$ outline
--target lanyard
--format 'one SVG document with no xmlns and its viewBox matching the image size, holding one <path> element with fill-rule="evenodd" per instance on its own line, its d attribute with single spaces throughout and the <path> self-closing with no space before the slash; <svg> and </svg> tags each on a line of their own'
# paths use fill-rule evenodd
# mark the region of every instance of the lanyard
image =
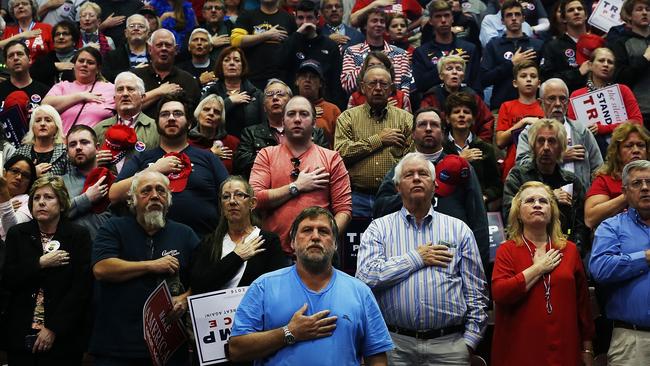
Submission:
<svg viewBox="0 0 650 366">
<path fill-rule="evenodd" d="M 35 25 L 35 22 L 33 21 L 32 20 L 28 28 L 28 31 L 31 31 Z M 18 32 L 21 33 L 23 32 L 23 29 L 19 27 Z"/>
<path fill-rule="evenodd" d="M 553 310 L 550 297 L 551 295 L 550 290 L 551 292 L 551 273 L 549 273 L 542 275 L 542 279 L 544 287 L 545 293 L 546 308 L 547 314 L 551 314 Z M 534 263 L 534 252 L 531 247 L 527 239 L 522 235 L 522 238 L 531 256 Z M 551 241 L 549 236 L 548 243 L 548 250 L 551 251 Z"/>
</svg>

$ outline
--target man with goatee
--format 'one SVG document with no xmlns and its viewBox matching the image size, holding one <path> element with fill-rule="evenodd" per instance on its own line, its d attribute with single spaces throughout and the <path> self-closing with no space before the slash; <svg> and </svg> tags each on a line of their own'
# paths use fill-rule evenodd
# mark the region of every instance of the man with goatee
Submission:
<svg viewBox="0 0 650 366">
<path fill-rule="evenodd" d="M 129 206 L 134 215 L 113 218 L 100 228 L 93 245 L 92 263 L 97 285 L 95 319 L 90 349 L 95 358 L 94 365 L 139 365 L 152 364 L 143 336 L 143 307 L 147 298 L 162 280 L 166 280 L 173 297 L 173 310 L 167 314 L 167 320 L 175 320 L 182 316 L 188 309 L 186 298 L 189 294 L 189 271 L 192 262 L 191 255 L 199 243 L 199 239 L 190 227 L 166 218 L 173 197 L 169 179 L 158 171 L 139 172 L 131 179 L 128 191 Z M 166 365 L 184 365 L 187 361 L 187 347 L 185 343 L 172 357 Z"/>
</svg>

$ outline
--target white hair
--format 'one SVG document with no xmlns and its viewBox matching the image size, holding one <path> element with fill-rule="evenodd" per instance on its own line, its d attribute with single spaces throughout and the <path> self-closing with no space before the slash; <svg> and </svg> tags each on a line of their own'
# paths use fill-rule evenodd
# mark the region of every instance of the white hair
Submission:
<svg viewBox="0 0 650 366">
<path fill-rule="evenodd" d="M 225 103 L 222 97 L 218 95 L 214 94 L 210 94 L 201 100 L 197 106 L 194 111 L 194 116 L 197 121 L 199 120 L 199 115 L 202 109 L 205 104 L 211 101 L 215 101 L 220 104 L 222 108 L 221 117 L 221 124 L 225 126 Z"/>
<path fill-rule="evenodd" d="M 129 24 L 131 24 L 131 22 L 137 19 L 141 20 L 145 26 L 146 32 L 149 32 L 150 28 L 149 29 L 149 24 L 147 20 L 143 15 L 139 14 L 133 14 L 126 19 L 126 26 L 128 27 Z"/>
<path fill-rule="evenodd" d="M 424 154 L 417 152 L 411 152 L 404 156 L 399 162 L 395 168 L 393 179 L 394 184 L 397 185 L 400 183 L 403 166 L 409 161 L 414 160 L 418 160 L 422 161 L 426 163 L 427 167 L 430 171 L 432 180 L 435 180 L 436 174 L 435 167 L 433 163 L 425 158 Z"/>
<path fill-rule="evenodd" d="M 145 86 L 143 81 L 140 77 L 133 73 L 129 71 L 125 71 L 120 73 L 116 76 L 116 77 L 114 81 L 114 85 L 117 85 L 119 81 L 126 80 L 131 80 L 135 81 L 136 85 L 137 88 L 140 93 L 141 94 L 145 94 L 146 91 Z"/>
<path fill-rule="evenodd" d="M 33 126 L 35 122 L 36 114 L 38 112 L 44 112 L 52 118 L 57 128 L 57 130 L 54 139 L 55 144 L 64 142 L 63 137 L 63 133 L 62 120 L 59 113 L 55 108 L 50 105 L 46 104 L 42 104 L 34 109 L 31 114 L 28 130 L 22 140 L 22 144 L 34 144 L 34 139 Z"/>
<path fill-rule="evenodd" d="M 172 202 L 172 195 L 171 191 L 169 187 L 170 183 L 168 177 L 159 172 L 153 171 L 141 171 L 136 173 L 133 177 L 128 193 L 128 198 L 127 202 L 129 207 L 131 211 L 135 213 L 135 207 L 137 203 L 137 198 L 138 194 L 137 189 L 143 179 L 152 177 L 158 179 L 162 180 L 166 188 L 167 192 L 167 207 L 171 206 Z"/>
<path fill-rule="evenodd" d="M 173 42 L 173 45 L 176 46 L 176 40 L 173 33 L 165 28 L 161 28 L 156 30 L 152 33 L 147 41 L 147 44 L 151 46 L 152 44 L 153 46 L 154 41 L 159 34 L 164 33 L 168 34 L 171 38 Z"/>
<path fill-rule="evenodd" d="M 569 95 L 569 90 L 566 84 L 562 79 L 558 78 L 550 78 L 541 84 L 539 91 L 540 96 L 540 100 L 544 98 L 545 90 L 552 85 L 558 85 L 562 87 L 565 91 L 566 96 L 568 97 Z"/>
</svg>

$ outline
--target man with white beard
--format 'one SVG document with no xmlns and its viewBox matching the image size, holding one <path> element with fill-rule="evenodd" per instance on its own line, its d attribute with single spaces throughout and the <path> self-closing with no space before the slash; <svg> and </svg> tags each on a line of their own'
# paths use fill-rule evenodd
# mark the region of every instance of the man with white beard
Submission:
<svg viewBox="0 0 650 366">
<path fill-rule="evenodd" d="M 153 171 L 135 173 L 130 185 L 128 203 L 133 215 L 113 218 L 100 228 L 94 242 L 92 258 L 93 272 L 97 281 L 95 324 L 91 340 L 90 351 L 95 356 L 95 365 L 130 365 L 150 363 L 150 356 L 143 338 L 142 308 L 147 298 L 160 282 L 166 280 L 173 297 L 173 310 L 167 315 L 168 319 L 177 319 L 186 313 L 188 307 L 186 298 L 189 294 L 189 272 L 192 260 L 191 255 L 199 243 L 199 239 L 190 227 L 166 218 L 172 198 L 169 179 L 161 173 Z M 172 357 L 168 365 L 181 365 L 187 358 L 187 349 L 184 345 Z"/>
</svg>

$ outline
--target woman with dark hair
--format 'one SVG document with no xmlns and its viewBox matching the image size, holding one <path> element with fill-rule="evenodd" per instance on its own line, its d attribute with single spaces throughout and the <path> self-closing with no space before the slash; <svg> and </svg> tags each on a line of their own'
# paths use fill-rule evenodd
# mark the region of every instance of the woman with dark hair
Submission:
<svg viewBox="0 0 650 366">
<path fill-rule="evenodd" d="M 232 160 L 233 154 L 239 144 L 240 140 L 235 136 L 227 134 L 225 127 L 225 111 L 223 99 L 219 96 L 212 94 L 206 97 L 202 100 L 194 111 L 194 115 L 198 123 L 195 127 L 190 130 L 188 136 L 190 144 L 204 149 L 208 149 L 220 159 L 230 174 L 232 171 Z"/>
<path fill-rule="evenodd" d="M 187 38 L 192 31 L 197 25 L 197 20 L 192 5 L 189 1 L 181 0 L 152 0 L 150 3 L 155 10 L 160 22 L 162 28 L 167 29 L 172 32 L 176 40 L 176 44 L 182 47 L 187 44 Z"/>
<path fill-rule="evenodd" d="M 51 88 L 55 84 L 62 81 L 74 81 L 74 65 L 71 61 L 75 54 L 76 50 L 76 46 L 80 39 L 80 32 L 75 23 L 67 19 L 56 24 L 52 29 L 53 49 L 46 55 L 34 61 L 30 71 L 33 78 Z"/>
<path fill-rule="evenodd" d="M 6 336 L 8 361 L 12 365 L 81 365 L 86 339 L 85 324 L 89 303 L 91 288 L 90 257 L 91 240 L 87 229 L 66 220 L 67 212 L 70 206 L 69 196 L 61 177 L 46 176 L 35 181 L 30 192 L 28 204 L 34 219 L 11 228 L 7 235 L 6 264 L 4 270 L 4 284 L 9 294 L 6 321 L 2 328 Z"/>
<path fill-rule="evenodd" d="M 61 115 L 64 136 L 73 125 L 82 124 L 92 127 L 105 119 L 112 117 L 115 106 L 114 97 L 115 89 L 113 84 L 105 81 L 101 73 L 102 57 L 100 51 L 93 47 L 86 46 L 78 51 L 72 60 L 74 67 L 75 81 L 63 81 L 55 84 L 45 97 L 42 103 L 52 105 Z"/>
<path fill-rule="evenodd" d="M 2 177 L 0 177 L 0 237 L 5 241 L 7 231 L 12 227 L 17 224 L 29 221 L 33 218 L 28 207 L 28 193 L 36 177 L 36 169 L 34 163 L 27 157 L 20 155 L 15 155 L 7 160 L 4 164 L 4 172 Z"/>
<path fill-rule="evenodd" d="M 3 35 L 2 41 L 0 41 L 0 48 L 4 47 L 7 42 L 14 40 L 21 40 L 26 41 L 30 51 L 31 59 L 35 60 L 45 55 L 51 50 L 53 46 L 51 33 L 52 29 L 51 25 L 37 21 L 37 13 L 38 7 L 35 0 L 9 0 L 7 7 L 10 15 L 16 22 L 15 24 L 6 26 Z"/>
<path fill-rule="evenodd" d="M 492 292 L 495 305 L 495 324 L 492 348 L 492 366 L 524 365 L 533 366 L 561 365 L 565 366 L 592 365 L 594 356 L 592 341 L 595 331 L 590 309 L 587 277 L 576 245 L 566 239 L 562 233 L 559 209 L 554 195 L 549 187 L 540 182 L 532 181 L 523 184 L 513 199 L 508 219 L 508 241 L 501 244 L 497 251 L 492 278 Z"/>
<path fill-rule="evenodd" d="M 209 292 L 223 289 L 249 285 L 258 277 L 265 273 L 284 267 L 288 264 L 280 246 L 280 241 L 276 234 L 260 230 L 253 214 L 257 202 L 252 188 L 245 179 L 239 176 L 231 176 L 224 181 L 220 188 L 221 214 L 218 226 L 215 232 L 205 237 L 198 250 L 192 273 L 191 289 L 194 294 Z"/>
<path fill-rule="evenodd" d="M 379 65 L 383 65 L 389 72 L 393 81 L 395 77 L 393 65 L 389 58 L 382 51 L 371 51 L 364 60 L 359 75 L 357 85 L 360 85 L 360 81 L 363 80 L 366 70 L 372 66 Z M 409 95 L 403 91 L 396 88 L 393 84 L 391 94 L 389 97 L 389 104 L 395 107 L 411 112 L 411 107 Z M 366 102 L 366 98 L 359 90 L 355 90 L 351 95 L 348 102 L 348 109 L 352 108 L 356 106 L 362 105 Z"/>
<path fill-rule="evenodd" d="M 638 160 L 647 160 L 650 155 L 650 133 L 642 126 L 635 123 L 623 123 L 618 125 L 611 136 L 611 141 L 607 149 L 605 163 L 595 172 L 593 181 L 585 197 L 585 224 L 594 230 L 602 221 L 619 213 L 627 208 L 627 202 L 622 192 L 622 179 L 621 175 L 624 167 L 630 162 Z"/>
<path fill-rule="evenodd" d="M 264 122 L 266 118 L 263 105 L 264 99 L 263 93 L 247 80 L 247 69 L 248 63 L 243 51 L 239 47 L 232 46 L 222 50 L 215 64 L 215 73 L 217 81 L 206 86 L 203 91 L 202 99 L 211 94 L 215 94 L 223 98 L 225 110 L 228 120 L 225 124 L 226 132 L 230 135 L 240 138 L 242 130 L 246 127 Z"/>
</svg>

